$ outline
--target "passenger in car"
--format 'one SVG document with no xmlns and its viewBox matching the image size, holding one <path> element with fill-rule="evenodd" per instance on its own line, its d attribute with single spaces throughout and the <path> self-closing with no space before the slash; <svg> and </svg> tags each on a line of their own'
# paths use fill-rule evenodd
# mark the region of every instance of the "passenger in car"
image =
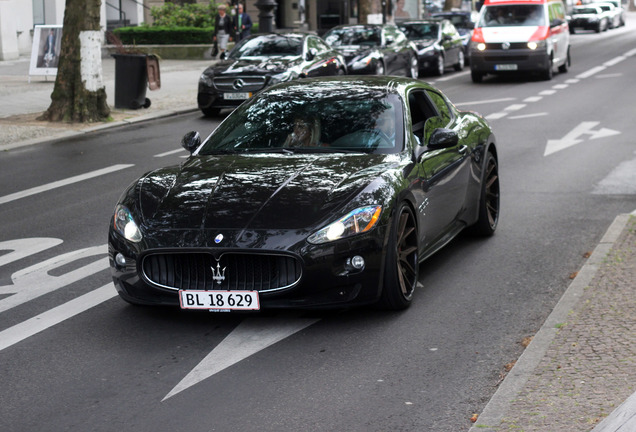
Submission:
<svg viewBox="0 0 636 432">
<path fill-rule="evenodd" d="M 296 117 L 294 120 L 293 129 L 286 139 L 283 145 L 285 147 L 301 147 L 318 146 L 320 137 L 320 121 L 317 117 L 312 119 L 300 117 Z"/>
</svg>

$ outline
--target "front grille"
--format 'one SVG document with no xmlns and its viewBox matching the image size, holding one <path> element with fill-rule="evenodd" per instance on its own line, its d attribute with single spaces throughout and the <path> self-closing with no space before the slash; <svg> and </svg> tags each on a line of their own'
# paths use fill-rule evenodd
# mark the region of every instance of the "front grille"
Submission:
<svg viewBox="0 0 636 432">
<path fill-rule="evenodd" d="M 203 252 L 194 253 L 172 253 L 150 254 L 143 258 L 142 269 L 145 278 L 151 283 L 166 288 L 177 290 L 253 290 L 261 292 L 266 292 L 279 290 L 293 286 L 301 277 L 301 264 L 295 257 L 283 255 L 237 253 L 228 253 L 222 254 L 218 263 L 212 254 Z"/>
<path fill-rule="evenodd" d="M 527 42 L 512 42 L 514 43 L 509 43 L 509 47 L 505 50 L 524 49 L 528 49 Z M 486 50 L 504 50 L 503 46 L 503 43 L 487 43 L 486 46 Z"/>
<path fill-rule="evenodd" d="M 239 91 L 240 92 L 255 92 L 261 90 L 265 85 L 266 81 L 266 77 L 262 76 L 239 76 L 225 77 L 222 76 L 213 78 L 213 83 L 216 89 L 223 92 Z"/>
<path fill-rule="evenodd" d="M 526 61 L 528 60 L 528 56 L 497 56 L 487 55 L 489 56 L 484 56 L 484 60 L 490 62 L 513 62 L 518 61 L 516 62 Z"/>
</svg>

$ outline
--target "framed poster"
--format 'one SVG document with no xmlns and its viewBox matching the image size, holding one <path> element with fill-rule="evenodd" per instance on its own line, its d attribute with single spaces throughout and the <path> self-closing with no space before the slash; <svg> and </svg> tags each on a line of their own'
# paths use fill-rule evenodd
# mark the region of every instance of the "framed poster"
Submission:
<svg viewBox="0 0 636 432">
<path fill-rule="evenodd" d="M 36 75 L 55 76 L 57 72 L 62 35 L 62 25 L 36 25 L 34 32 L 29 75 Z"/>
</svg>

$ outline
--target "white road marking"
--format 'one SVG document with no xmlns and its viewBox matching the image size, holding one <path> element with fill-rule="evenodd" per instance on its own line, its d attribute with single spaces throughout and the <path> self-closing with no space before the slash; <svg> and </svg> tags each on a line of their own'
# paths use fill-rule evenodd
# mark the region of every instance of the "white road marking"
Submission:
<svg viewBox="0 0 636 432">
<path fill-rule="evenodd" d="M 0 251 L 12 251 L 0 256 L 0 267 L 10 263 L 35 254 L 63 243 L 62 239 L 50 238 L 29 238 L 25 239 L 12 240 L 0 242 Z M 2 294 L 1 289 L 0 294 Z"/>
<path fill-rule="evenodd" d="M 601 79 L 614 78 L 619 77 L 623 75 L 622 73 L 614 73 L 610 74 L 601 74 L 596 76 L 595 78 L 597 79 Z"/>
<path fill-rule="evenodd" d="M 546 96 L 552 95 L 556 93 L 558 91 L 554 90 L 544 90 L 539 93 L 539 95 Z"/>
<path fill-rule="evenodd" d="M 6 329 L 0 332 L 0 351 L 1 351 L 25 339 L 49 328 L 63 321 L 81 313 L 108 300 L 117 295 L 116 291 L 111 282 L 93 291 L 83 295 L 14 326 Z"/>
<path fill-rule="evenodd" d="M 499 112 L 491 114 L 485 116 L 486 119 L 489 120 L 494 120 L 502 118 L 508 115 L 508 113 L 506 112 Z"/>
<path fill-rule="evenodd" d="M 636 159 L 629 161 L 625 161 L 621 163 L 614 169 L 602 180 L 596 185 L 592 193 L 594 194 L 611 195 L 632 195 L 636 194 Z"/>
<path fill-rule="evenodd" d="M 453 79 L 458 78 L 465 76 L 471 72 L 467 70 L 460 73 L 454 73 L 450 75 L 447 75 L 441 78 L 436 79 L 430 82 L 432 83 L 448 81 Z"/>
<path fill-rule="evenodd" d="M 179 153 L 180 153 L 186 150 L 184 149 L 178 149 L 174 150 L 162 153 L 153 156 L 156 158 L 168 156 Z"/>
<path fill-rule="evenodd" d="M 526 107 L 528 105 L 524 104 L 513 104 L 503 109 L 508 112 L 517 111 Z"/>
<path fill-rule="evenodd" d="M 590 139 L 598 139 L 620 134 L 620 132 L 605 128 L 601 128 L 597 130 L 592 129 L 600 123 L 592 120 L 591 122 L 582 122 L 562 138 L 557 140 L 548 140 L 545 150 L 544 157 L 559 151 L 573 146 L 584 141 L 582 138 L 583 135 L 590 135 Z"/>
<path fill-rule="evenodd" d="M 565 82 L 565 83 L 570 84 L 575 84 L 581 81 L 578 79 L 567 79 Z"/>
<path fill-rule="evenodd" d="M 294 319 L 278 317 L 260 317 L 246 319 L 240 324 L 218 345 L 180 382 L 164 397 L 163 401 L 209 377 L 268 347 L 317 322 L 320 319 L 306 319 L 300 318 Z"/>
<path fill-rule="evenodd" d="M 134 166 L 133 164 L 119 164 L 80 175 L 61 180 L 33 188 L 23 191 L 0 197 L 0 204 L 3 204 L 12 201 L 30 196 L 57 188 L 89 179 L 114 172 Z"/>
<path fill-rule="evenodd" d="M 608 67 L 613 66 L 627 59 L 627 57 L 623 56 L 619 56 L 604 63 L 602 65 Z"/>
<path fill-rule="evenodd" d="M 107 257 L 101 258 L 82 267 L 58 276 L 52 276 L 49 272 L 79 259 L 99 255 L 107 254 L 107 246 L 103 245 L 75 251 L 58 256 L 18 271 L 11 276 L 13 284 L 0 287 L 0 294 L 11 294 L 0 300 L 0 312 L 10 309 L 33 299 L 71 284 L 91 275 L 107 269 L 109 265 Z M 6 249 L 1 242 L 0 250 Z"/>
<path fill-rule="evenodd" d="M 533 118 L 535 117 L 546 116 L 549 114 L 545 112 L 540 112 L 542 113 L 536 113 L 523 115 L 513 116 L 509 117 L 509 119 L 513 120 L 522 119 Z"/>
<path fill-rule="evenodd" d="M 604 66 L 598 66 L 591 69 L 576 76 L 576 78 L 580 79 L 584 79 L 592 76 L 606 69 L 606 67 Z"/>
<path fill-rule="evenodd" d="M 523 100 L 523 102 L 530 103 L 539 101 L 543 99 L 543 97 L 541 96 L 531 96 L 533 97 L 529 97 Z"/>
<path fill-rule="evenodd" d="M 477 101 L 463 102 L 459 103 L 455 103 L 456 106 L 466 106 L 475 105 L 486 104 L 504 102 L 513 101 L 517 99 L 515 98 L 502 98 L 498 99 L 484 100 Z"/>
<path fill-rule="evenodd" d="M 568 88 L 570 86 L 567 84 L 558 84 L 553 86 L 552 85 L 552 89 L 559 90 Z"/>
</svg>

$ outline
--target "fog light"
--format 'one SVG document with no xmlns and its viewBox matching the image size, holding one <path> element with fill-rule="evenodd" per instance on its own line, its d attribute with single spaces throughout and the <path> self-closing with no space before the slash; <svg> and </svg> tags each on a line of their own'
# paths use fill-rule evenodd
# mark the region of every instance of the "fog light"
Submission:
<svg viewBox="0 0 636 432">
<path fill-rule="evenodd" d="M 115 261 L 117 265 L 121 267 L 125 267 L 127 263 L 126 259 L 121 253 L 117 253 L 115 257 Z"/>
<path fill-rule="evenodd" d="M 362 256 L 354 256 L 348 260 L 348 264 L 353 268 L 357 270 L 360 270 L 364 268 L 365 262 Z"/>
</svg>

